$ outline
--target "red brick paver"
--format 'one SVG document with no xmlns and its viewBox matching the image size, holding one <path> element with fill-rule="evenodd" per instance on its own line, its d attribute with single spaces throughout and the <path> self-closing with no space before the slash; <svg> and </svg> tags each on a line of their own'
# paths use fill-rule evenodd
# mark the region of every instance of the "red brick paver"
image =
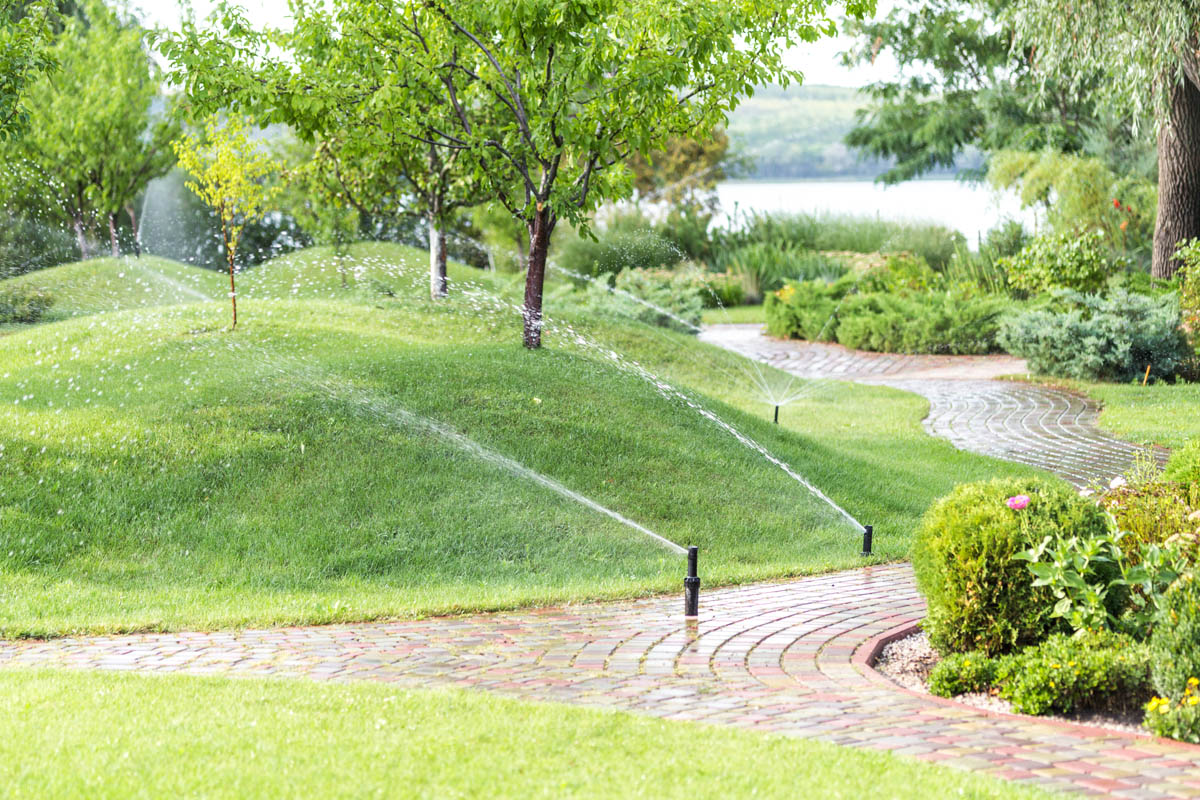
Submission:
<svg viewBox="0 0 1200 800">
<path fill-rule="evenodd" d="M 314 679 L 387 681 L 408 687 L 454 686 L 488 690 L 520 698 L 610 707 L 672 719 L 704 721 L 895 752 L 1026 783 L 1099 795 L 1154 798 L 1200 796 L 1200 749 L 1148 738 L 981 711 L 904 691 L 870 670 L 863 661 L 884 634 L 913 626 L 924 613 L 907 565 L 890 565 L 797 580 L 704 592 L 699 622 L 682 621 L 680 597 L 406 622 L 233 632 L 170 634 L 0 642 L 0 667 L 45 666 L 166 673 L 296 676 Z"/>
</svg>

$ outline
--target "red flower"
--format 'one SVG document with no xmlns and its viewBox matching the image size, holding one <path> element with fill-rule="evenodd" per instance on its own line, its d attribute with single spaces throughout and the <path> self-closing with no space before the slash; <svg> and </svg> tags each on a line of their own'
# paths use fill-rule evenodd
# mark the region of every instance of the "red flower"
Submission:
<svg viewBox="0 0 1200 800">
<path fill-rule="evenodd" d="M 1119 200 L 1119 199 L 1114 198 L 1112 202 L 1113 202 L 1113 207 L 1117 209 L 1121 209 L 1121 204 Z"/>
</svg>

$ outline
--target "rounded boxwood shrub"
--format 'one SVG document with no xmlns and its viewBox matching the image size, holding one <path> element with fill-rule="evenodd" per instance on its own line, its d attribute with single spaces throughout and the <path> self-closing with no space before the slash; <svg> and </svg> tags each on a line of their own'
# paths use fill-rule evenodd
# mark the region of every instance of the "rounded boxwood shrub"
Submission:
<svg viewBox="0 0 1200 800">
<path fill-rule="evenodd" d="M 1151 676 L 1155 690 L 1164 697 L 1177 701 L 1183 697 L 1190 678 L 1200 678 L 1200 581 L 1190 574 L 1178 579 L 1167 592 L 1162 613 L 1150 638 Z"/>
<path fill-rule="evenodd" d="M 1036 479 L 1009 479 L 961 485 L 927 511 L 915 542 L 912 560 L 919 589 L 926 598 L 928 610 L 923 626 L 935 648 L 944 654 L 977 650 L 990 656 L 1039 642 L 1061 627 L 1061 621 L 1050 616 L 1055 601 L 1048 588 L 1035 586 L 1026 562 L 1013 559 L 1016 554 L 1041 542 L 1045 536 L 1090 538 L 1108 532 L 1107 517 L 1098 506 L 1079 497 L 1067 484 Z M 1008 499 L 1025 495 L 1029 505 L 1019 510 L 1008 507 Z"/>
<path fill-rule="evenodd" d="M 1168 480 L 1184 484 L 1200 483 L 1200 439 L 1192 439 L 1184 446 L 1175 450 L 1172 454 L 1165 470 L 1164 477 Z"/>
</svg>

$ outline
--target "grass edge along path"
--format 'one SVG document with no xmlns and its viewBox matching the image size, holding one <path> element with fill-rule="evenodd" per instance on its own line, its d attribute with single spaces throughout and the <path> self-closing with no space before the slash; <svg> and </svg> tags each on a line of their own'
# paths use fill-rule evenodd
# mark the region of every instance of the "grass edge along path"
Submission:
<svg viewBox="0 0 1200 800">
<path fill-rule="evenodd" d="M 0 672 L 0 798 L 136 798 L 165 797 L 248 798 L 424 797 L 619 798 L 831 798 L 1045 798 L 1049 794 L 886 753 L 840 747 L 817 741 L 549 703 L 532 703 L 461 690 L 403 690 L 375 684 L 324 684 L 298 680 L 136 675 L 19 669 Z"/>
</svg>

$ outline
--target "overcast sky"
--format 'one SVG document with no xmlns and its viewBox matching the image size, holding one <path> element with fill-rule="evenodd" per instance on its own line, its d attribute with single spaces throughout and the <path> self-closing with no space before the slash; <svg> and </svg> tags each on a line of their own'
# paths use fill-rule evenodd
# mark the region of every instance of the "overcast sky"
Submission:
<svg viewBox="0 0 1200 800">
<path fill-rule="evenodd" d="M 795 49 L 789 56 L 789 66 L 801 70 L 805 76 L 805 83 L 857 87 L 890 76 L 895 70 L 895 63 L 885 54 L 875 66 L 848 70 L 838 63 L 837 53 L 848 48 L 845 40 L 829 39 Z M 142 16 L 149 24 L 173 27 L 179 24 L 180 14 L 176 0 L 133 0 L 142 10 Z M 287 0 L 241 0 L 252 20 L 265 24 L 283 23 L 289 15 Z M 213 0 L 192 0 L 198 18 L 203 19 L 214 6 Z M 879 5 L 881 13 L 893 5 L 895 0 L 880 0 Z"/>
</svg>

